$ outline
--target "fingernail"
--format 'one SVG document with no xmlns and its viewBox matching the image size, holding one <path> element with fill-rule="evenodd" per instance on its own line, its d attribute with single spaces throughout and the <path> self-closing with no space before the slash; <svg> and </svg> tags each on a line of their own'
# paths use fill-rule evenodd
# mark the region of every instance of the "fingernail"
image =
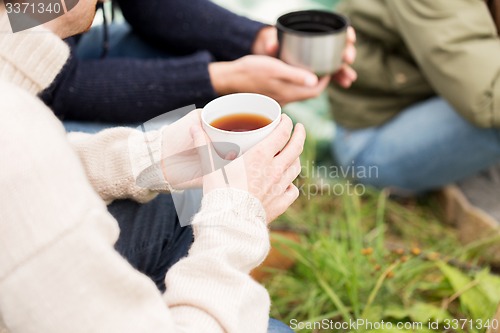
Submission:
<svg viewBox="0 0 500 333">
<path fill-rule="evenodd" d="M 309 87 L 313 87 L 317 85 L 318 83 L 318 77 L 314 75 L 310 75 L 306 77 L 305 81 L 305 85 Z"/>
<path fill-rule="evenodd" d="M 234 151 L 229 152 L 225 157 L 225 160 L 231 160 L 231 161 L 236 159 L 238 155 L 238 153 Z"/>
</svg>

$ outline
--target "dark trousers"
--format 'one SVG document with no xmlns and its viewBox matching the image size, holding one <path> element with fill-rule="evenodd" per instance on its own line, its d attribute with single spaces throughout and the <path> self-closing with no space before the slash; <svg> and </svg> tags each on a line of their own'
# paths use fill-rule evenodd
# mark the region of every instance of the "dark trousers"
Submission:
<svg viewBox="0 0 500 333">
<path fill-rule="evenodd" d="M 173 201 L 171 195 L 160 195 L 150 202 L 143 205 L 130 200 L 115 201 L 107 208 L 118 222 L 121 230 L 120 235 L 115 247 L 118 252 L 129 261 L 133 267 L 151 278 L 162 292 L 165 291 L 165 275 L 169 268 L 182 258 L 186 256 L 193 241 L 193 234 L 190 226 L 181 227 L 177 217 Z"/>
</svg>

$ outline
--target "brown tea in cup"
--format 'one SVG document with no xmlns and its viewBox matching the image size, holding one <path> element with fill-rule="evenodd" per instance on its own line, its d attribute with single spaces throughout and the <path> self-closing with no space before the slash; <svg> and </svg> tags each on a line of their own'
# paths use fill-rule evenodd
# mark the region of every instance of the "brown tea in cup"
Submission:
<svg viewBox="0 0 500 333">
<path fill-rule="evenodd" d="M 270 124 L 272 120 L 265 116 L 259 115 L 257 114 L 241 113 L 224 116 L 217 119 L 210 123 L 210 125 L 218 129 L 226 131 L 235 132 L 243 132 L 252 131 L 257 129 L 262 128 Z"/>
</svg>

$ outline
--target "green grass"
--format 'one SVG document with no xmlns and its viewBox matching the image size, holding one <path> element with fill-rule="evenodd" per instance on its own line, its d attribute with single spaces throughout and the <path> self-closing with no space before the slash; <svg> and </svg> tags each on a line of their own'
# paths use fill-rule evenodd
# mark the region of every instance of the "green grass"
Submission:
<svg viewBox="0 0 500 333">
<path fill-rule="evenodd" d="M 338 323 L 364 319 L 371 322 L 412 323 L 423 323 L 423 327 L 413 331 L 421 332 L 443 332 L 445 323 L 453 324 L 452 319 L 474 320 L 471 322 L 459 322 L 451 332 L 483 332 L 487 329 L 477 329 L 479 319 L 485 322 L 493 316 L 500 300 L 500 278 L 490 273 L 488 267 L 479 266 L 482 244 L 465 247 L 458 242 L 454 228 L 441 223 L 437 202 L 432 198 L 417 200 L 407 200 L 404 204 L 388 199 L 387 193 L 368 190 L 363 196 L 320 194 L 308 197 L 306 192 L 276 224 L 304 230 L 300 245 L 283 238 L 279 239 L 278 247 L 286 246 L 286 254 L 295 258 L 297 262 L 291 271 L 275 271 L 266 283 L 273 302 L 272 315 L 288 324 L 293 318 L 299 322 L 313 322 L 328 319 Z M 314 185 L 317 180 L 302 178 L 300 185 Z M 314 157 L 310 146 L 306 153 L 303 162 Z M 429 320 L 439 322 L 439 328 L 433 329 L 428 327 Z M 356 330 L 337 330 L 359 332 L 371 331 L 360 327 Z M 320 330 L 305 329 L 298 332 L 324 332 Z M 398 330 L 377 330 L 377 332 L 393 332 Z"/>
</svg>

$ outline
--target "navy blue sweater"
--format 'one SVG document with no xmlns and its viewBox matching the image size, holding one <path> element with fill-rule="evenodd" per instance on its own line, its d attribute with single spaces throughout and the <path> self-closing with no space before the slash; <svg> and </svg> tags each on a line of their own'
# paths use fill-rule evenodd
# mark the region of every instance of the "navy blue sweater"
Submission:
<svg viewBox="0 0 500 333">
<path fill-rule="evenodd" d="M 207 0 L 119 0 L 118 2 L 127 21 L 136 33 L 154 45 L 167 45 L 170 52 L 183 55 L 176 58 L 148 60 L 127 58 L 107 58 L 99 60 L 80 60 L 72 56 L 55 81 L 41 96 L 44 101 L 61 119 L 121 123 L 146 121 L 156 116 L 183 106 L 194 104 L 201 107 L 216 96 L 209 77 L 208 64 L 215 60 L 233 60 L 250 53 L 256 34 L 264 25 L 234 14 Z M 76 40 L 68 40 L 70 46 L 75 47 Z"/>
</svg>

